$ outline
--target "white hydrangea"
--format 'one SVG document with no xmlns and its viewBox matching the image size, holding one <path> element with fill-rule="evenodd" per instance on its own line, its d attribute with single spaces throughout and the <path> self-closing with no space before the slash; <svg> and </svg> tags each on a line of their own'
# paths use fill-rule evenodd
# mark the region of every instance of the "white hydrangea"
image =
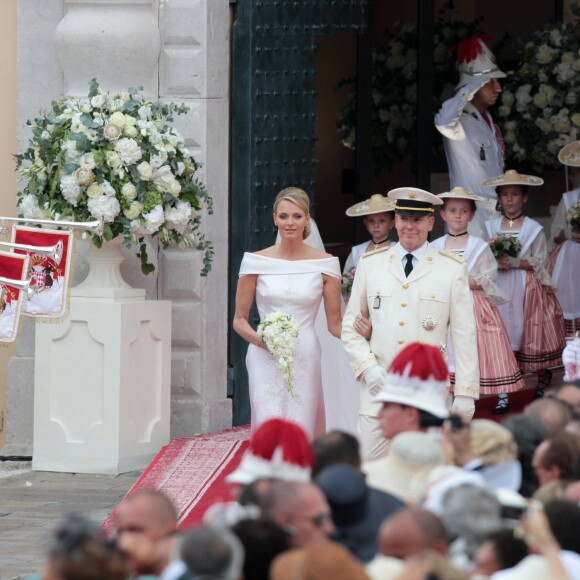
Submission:
<svg viewBox="0 0 580 580">
<path fill-rule="evenodd" d="M 63 142 L 62 146 L 62 150 L 64 151 L 66 160 L 71 162 L 75 162 L 79 160 L 81 155 L 76 146 L 76 142 L 73 140 L 68 140 Z"/>
<path fill-rule="evenodd" d="M 40 208 L 38 204 L 38 198 L 31 194 L 27 194 L 20 199 L 18 206 L 19 212 L 24 218 L 31 219 L 36 219 L 40 218 L 41 212 Z"/>
<path fill-rule="evenodd" d="M 165 214 L 165 218 L 167 221 L 168 228 L 176 231 L 182 234 L 187 230 L 189 222 L 193 214 L 191 205 L 185 201 L 178 201 L 175 207 L 169 208 L 166 207 Z"/>
<path fill-rule="evenodd" d="M 92 152 L 88 152 L 90 153 L 86 153 L 81 156 L 79 162 L 81 167 L 88 169 L 93 169 L 96 167 L 96 163 Z"/>
<path fill-rule="evenodd" d="M 145 222 L 145 230 L 147 234 L 152 234 L 156 233 L 164 222 L 165 218 L 163 208 L 161 205 L 157 205 L 149 212 L 143 215 Z"/>
<path fill-rule="evenodd" d="M 120 156 L 124 166 L 132 165 L 139 161 L 142 157 L 142 151 L 136 140 L 129 138 L 120 138 L 115 144 L 115 149 Z"/>
<path fill-rule="evenodd" d="M 116 197 L 112 196 L 101 195 L 101 196 L 94 198 L 88 199 L 88 209 L 91 215 L 96 219 L 103 219 L 104 223 L 109 223 L 113 222 L 121 210 L 120 205 Z"/>
<path fill-rule="evenodd" d="M 108 197 L 116 196 L 116 192 L 115 190 L 109 181 L 105 180 L 104 179 L 101 185 L 103 194 Z"/>
<path fill-rule="evenodd" d="M 81 193 L 81 189 L 74 174 L 61 177 L 60 184 L 60 188 L 63 196 L 72 206 L 76 206 Z"/>
</svg>

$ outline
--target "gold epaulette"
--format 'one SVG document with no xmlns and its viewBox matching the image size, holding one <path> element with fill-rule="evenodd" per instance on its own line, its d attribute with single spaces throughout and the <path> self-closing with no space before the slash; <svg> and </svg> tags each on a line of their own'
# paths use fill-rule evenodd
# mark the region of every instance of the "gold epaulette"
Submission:
<svg viewBox="0 0 580 580">
<path fill-rule="evenodd" d="M 391 249 L 390 246 L 387 246 L 383 247 L 363 253 L 362 257 L 365 258 L 372 255 Z"/>
<path fill-rule="evenodd" d="M 439 250 L 440 254 L 448 257 L 451 258 L 460 263 L 464 263 L 465 259 L 461 256 L 458 255 L 453 252 L 446 250 Z"/>
</svg>

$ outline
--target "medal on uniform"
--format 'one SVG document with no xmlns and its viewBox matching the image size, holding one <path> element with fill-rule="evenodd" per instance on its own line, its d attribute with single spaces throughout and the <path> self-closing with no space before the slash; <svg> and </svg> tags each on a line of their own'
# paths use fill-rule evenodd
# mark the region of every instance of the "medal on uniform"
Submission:
<svg viewBox="0 0 580 580">
<path fill-rule="evenodd" d="M 422 319 L 421 323 L 423 328 L 427 331 L 433 331 L 436 327 L 438 323 L 437 319 L 433 316 L 431 315 L 427 315 Z"/>
</svg>

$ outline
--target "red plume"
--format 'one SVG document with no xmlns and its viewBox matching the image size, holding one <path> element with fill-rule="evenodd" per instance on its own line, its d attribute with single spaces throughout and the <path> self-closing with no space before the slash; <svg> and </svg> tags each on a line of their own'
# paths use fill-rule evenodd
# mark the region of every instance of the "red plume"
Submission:
<svg viewBox="0 0 580 580">
<path fill-rule="evenodd" d="M 409 365 L 411 365 L 410 377 L 415 377 L 425 381 L 430 379 L 441 382 L 447 380 L 448 376 L 448 370 L 447 365 L 439 349 L 435 346 L 423 343 L 415 342 L 410 344 L 399 352 L 392 362 L 389 369 L 389 374 L 404 375 Z"/>
<path fill-rule="evenodd" d="M 484 41 L 495 40 L 495 37 L 491 35 L 474 35 L 461 40 L 457 45 L 457 62 L 460 64 L 468 63 L 476 59 L 478 55 L 483 54 L 486 46 Z"/>
</svg>

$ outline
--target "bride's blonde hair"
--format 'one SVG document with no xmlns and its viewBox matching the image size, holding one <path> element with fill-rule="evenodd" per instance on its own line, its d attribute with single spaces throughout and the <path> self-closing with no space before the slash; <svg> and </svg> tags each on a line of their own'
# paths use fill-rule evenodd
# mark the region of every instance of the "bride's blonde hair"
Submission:
<svg viewBox="0 0 580 580">
<path fill-rule="evenodd" d="M 280 191 L 276 196 L 273 208 L 274 214 L 276 213 L 279 203 L 285 200 L 291 202 L 297 206 L 308 216 L 310 212 L 310 202 L 309 197 L 306 192 L 299 188 L 295 187 L 289 187 Z M 307 224 L 303 232 L 303 239 L 306 239 L 310 233 L 310 225 Z"/>
</svg>

